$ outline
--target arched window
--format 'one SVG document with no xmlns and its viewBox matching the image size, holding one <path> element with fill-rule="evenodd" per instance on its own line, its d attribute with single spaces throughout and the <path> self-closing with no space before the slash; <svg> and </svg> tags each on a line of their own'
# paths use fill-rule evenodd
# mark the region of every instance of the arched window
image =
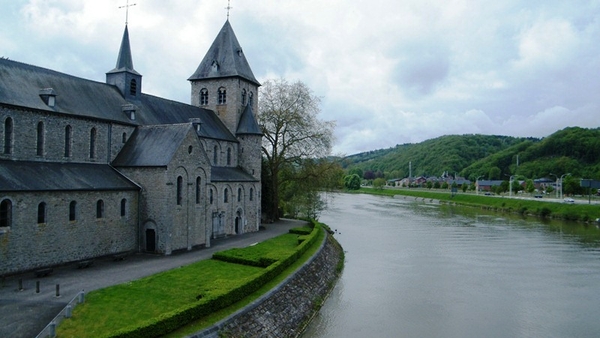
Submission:
<svg viewBox="0 0 600 338">
<path fill-rule="evenodd" d="M 242 189 L 240 188 L 238 188 L 238 192 L 237 201 L 239 202 L 241 201 L 242 193 Z"/>
<path fill-rule="evenodd" d="M 120 212 L 121 216 L 122 217 L 126 216 L 127 202 L 127 201 L 124 197 L 121 201 L 121 209 L 120 207 L 121 213 Z"/>
<path fill-rule="evenodd" d="M 213 161 L 214 165 L 217 165 L 218 163 L 218 147 L 215 145 L 213 149 Z"/>
<path fill-rule="evenodd" d="M 75 221 L 77 217 L 77 202 L 75 201 L 71 201 L 69 205 L 69 221 Z"/>
<path fill-rule="evenodd" d="M 11 117 L 7 117 L 5 121 L 4 130 L 4 154 L 11 154 L 12 152 L 13 127 L 13 120 Z"/>
<path fill-rule="evenodd" d="M 202 178 L 198 177 L 196 179 L 196 192 L 195 196 L 196 204 L 199 204 L 201 199 L 201 179 Z"/>
<path fill-rule="evenodd" d="M 243 89 L 241 95 L 241 100 L 242 106 L 245 106 L 246 104 L 246 98 L 247 94 L 245 89 Z"/>
<path fill-rule="evenodd" d="M 10 227 L 12 224 L 12 202 L 8 199 L 4 199 L 0 204 L 0 227 Z"/>
<path fill-rule="evenodd" d="M 253 105 L 253 92 L 249 92 L 249 104 L 252 105 Z"/>
<path fill-rule="evenodd" d="M 92 159 L 96 157 L 96 143 L 97 133 L 96 128 L 92 128 L 90 132 L 90 147 L 89 151 L 90 151 L 89 157 Z"/>
<path fill-rule="evenodd" d="M 38 204 L 38 208 L 37 221 L 38 224 L 42 224 L 46 223 L 46 203 L 44 202 L 42 202 Z"/>
<path fill-rule="evenodd" d="M 228 148 L 227 151 L 227 165 L 231 165 L 231 148 Z"/>
<path fill-rule="evenodd" d="M 209 203 L 212 204 L 213 204 L 213 191 L 214 190 L 210 189 L 209 194 Z"/>
<path fill-rule="evenodd" d="M 135 96 L 137 95 L 137 83 L 136 79 L 132 79 L 130 82 L 130 95 Z"/>
<path fill-rule="evenodd" d="M 218 104 L 222 105 L 226 104 L 226 90 L 224 87 L 220 87 L 218 91 Z"/>
<path fill-rule="evenodd" d="M 39 122 L 37 125 L 37 156 L 43 156 L 44 154 L 44 142 L 45 144 L 44 135 L 44 126 L 43 122 Z"/>
<path fill-rule="evenodd" d="M 96 216 L 98 219 L 104 217 L 104 204 L 103 200 L 99 200 L 97 201 L 96 212 Z"/>
<path fill-rule="evenodd" d="M 224 203 L 228 203 L 228 190 L 226 187 L 224 190 L 224 197 L 223 199 Z"/>
<path fill-rule="evenodd" d="M 205 106 L 203 105 L 208 105 L 208 91 L 206 88 L 202 88 L 200 92 L 200 105 Z"/>
<path fill-rule="evenodd" d="M 178 176 L 177 179 L 177 205 L 181 205 L 182 204 L 183 184 L 183 180 L 182 176 Z"/>
<path fill-rule="evenodd" d="M 68 124 L 65 128 L 65 136 L 64 153 L 64 157 L 71 157 L 72 153 L 72 127 Z"/>
<path fill-rule="evenodd" d="M 249 195 L 249 200 L 252 201 L 253 201 L 253 192 L 254 194 L 253 188 L 250 188 Z"/>
</svg>

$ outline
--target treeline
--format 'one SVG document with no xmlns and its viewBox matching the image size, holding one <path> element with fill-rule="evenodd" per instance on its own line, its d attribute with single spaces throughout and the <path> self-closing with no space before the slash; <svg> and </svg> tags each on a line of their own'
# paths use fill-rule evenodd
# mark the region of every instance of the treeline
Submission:
<svg viewBox="0 0 600 338">
<path fill-rule="evenodd" d="M 341 166 L 348 172 L 352 169 L 358 169 L 367 175 L 388 179 L 409 177 L 409 162 L 412 168 L 412 176 L 440 176 L 444 173 L 455 175 L 474 181 L 478 179 L 507 180 L 508 176 L 515 175 L 533 179 L 545 177 L 554 179 L 567 174 L 572 178 L 581 178 L 600 179 L 600 128 L 590 129 L 575 127 L 568 127 L 542 139 L 534 138 L 522 138 L 492 135 L 447 135 L 415 144 L 403 144 L 392 148 L 353 155 L 340 159 Z"/>
</svg>

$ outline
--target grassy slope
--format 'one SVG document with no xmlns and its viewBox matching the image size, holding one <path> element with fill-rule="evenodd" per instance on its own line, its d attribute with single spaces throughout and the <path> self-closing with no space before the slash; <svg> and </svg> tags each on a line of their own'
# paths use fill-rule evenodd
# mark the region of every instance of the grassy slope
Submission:
<svg viewBox="0 0 600 338">
<path fill-rule="evenodd" d="M 542 200 L 520 199 L 513 199 L 500 197 L 459 193 L 452 198 L 450 191 L 444 191 L 417 189 L 389 189 L 379 190 L 367 188 L 361 188 L 359 192 L 372 194 L 392 196 L 397 195 L 411 196 L 428 199 L 434 199 L 442 201 L 487 208 L 501 211 L 532 215 L 542 217 L 546 217 L 577 221 L 592 221 L 600 217 L 600 207 L 597 205 L 579 204 L 566 204 L 546 201 Z"/>
<path fill-rule="evenodd" d="M 227 263 L 215 260 L 203 260 L 184 267 L 171 270 L 134 281 L 91 292 L 86 297 L 86 302 L 75 309 L 72 319 L 62 322 L 57 332 L 60 337 L 93 337 L 128 326 L 133 326 L 154 317 L 193 302 L 197 302 L 196 296 L 209 297 L 214 294 L 219 294 L 234 288 L 239 284 L 261 272 L 263 268 Z M 247 248 L 257 252 L 269 252 L 271 258 L 274 252 L 281 256 L 288 255 L 296 249 L 298 235 L 286 234 Z M 236 310 L 233 305 L 230 311 L 226 309 L 218 312 L 222 315 L 207 322 L 202 320 L 200 326 L 208 325 Z M 265 286 L 262 293 L 255 293 L 253 299 L 268 291 L 271 287 Z M 319 246 L 314 244 L 315 248 L 307 251 L 314 253 Z M 288 275 L 294 271 L 290 267 L 284 275 Z M 304 262 L 310 256 L 303 255 Z M 197 331 L 198 325 L 192 328 Z"/>
</svg>

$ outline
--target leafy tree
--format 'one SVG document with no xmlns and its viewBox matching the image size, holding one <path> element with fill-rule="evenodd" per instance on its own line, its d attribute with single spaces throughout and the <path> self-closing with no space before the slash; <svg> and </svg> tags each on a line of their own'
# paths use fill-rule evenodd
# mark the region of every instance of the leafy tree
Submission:
<svg viewBox="0 0 600 338">
<path fill-rule="evenodd" d="M 344 177 L 344 185 L 346 189 L 353 190 L 358 190 L 360 189 L 361 179 L 357 174 L 351 174 L 353 175 L 348 175 Z"/>
<path fill-rule="evenodd" d="M 433 186 L 434 189 L 440 189 L 441 185 L 439 181 L 436 181 Z"/>
<path fill-rule="evenodd" d="M 364 171 L 359 168 L 355 168 L 357 167 L 353 168 L 348 171 L 348 175 L 356 174 L 357 175 L 361 178 L 362 178 L 364 174 L 363 172 Z"/>
<path fill-rule="evenodd" d="M 432 189 L 433 185 L 434 184 L 430 181 L 427 181 L 426 185 L 427 189 Z"/>
<path fill-rule="evenodd" d="M 260 98 L 257 119 L 263 133 L 262 151 L 265 158 L 263 170 L 265 180 L 263 190 L 269 190 L 268 199 L 263 200 L 263 210 L 268 213 L 269 218 L 275 220 L 280 217 L 281 188 L 294 182 L 302 180 L 302 175 L 296 177 L 295 173 L 303 172 L 297 168 L 305 164 L 305 160 L 323 158 L 330 154 L 333 138 L 334 122 L 321 120 L 317 117 L 320 112 L 320 99 L 302 82 L 289 83 L 285 80 L 267 80 L 263 85 Z"/>
<path fill-rule="evenodd" d="M 373 187 L 376 189 L 383 189 L 384 185 L 385 187 L 386 182 L 384 178 L 376 178 L 373 182 Z"/>
<path fill-rule="evenodd" d="M 535 188 L 535 187 L 534 183 L 532 179 L 528 179 L 527 181 L 526 179 L 526 184 L 525 191 L 530 194 L 534 192 Z"/>
<path fill-rule="evenodd" d="M 469 186 L 465 183 L 463 183 L 461 187 L 462 191 L 465 192 L 466 192 Z"/>
<path fill-rule="evenodd" d="M 364 174 L 363 178 L 366 180 L 372 180 L 376 178 L 375 173 L 373 171 L 369 170 L 367 171 L 365 171 Z"/>
<path fill-rule="evenodd" d="M 449 186 L 447 182 L 443 182 L 441 186 L 441 189 L 448 189 Z"/>
<path fill-rule="evenodd" d="M 500 168 L 498 167 L 493 167 L 489 169 L 488 178 L 490 180 L 496 180 L 500 178 L 502 173 Z"/>
</svg>

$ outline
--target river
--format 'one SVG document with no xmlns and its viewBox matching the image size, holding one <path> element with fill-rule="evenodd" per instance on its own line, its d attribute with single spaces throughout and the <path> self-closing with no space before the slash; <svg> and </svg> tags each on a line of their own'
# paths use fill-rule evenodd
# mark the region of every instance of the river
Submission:
<svg viewBox="0 0 600 338">
<path fill-rule="evenodd" d="M 478 209 L 426 203 L 413 198 L 344 194 L 328 194 L 328 207 L 319 218 L 337 232 L 335 236 L 346 252 L 345 268 L 337 284 L 319 313 L 302 337 L 529 337 L 600 337 L 600 230 L 594 225 L 569 224 L 514 217 L 504 214 L 484 212 Z"/>
</svg>

